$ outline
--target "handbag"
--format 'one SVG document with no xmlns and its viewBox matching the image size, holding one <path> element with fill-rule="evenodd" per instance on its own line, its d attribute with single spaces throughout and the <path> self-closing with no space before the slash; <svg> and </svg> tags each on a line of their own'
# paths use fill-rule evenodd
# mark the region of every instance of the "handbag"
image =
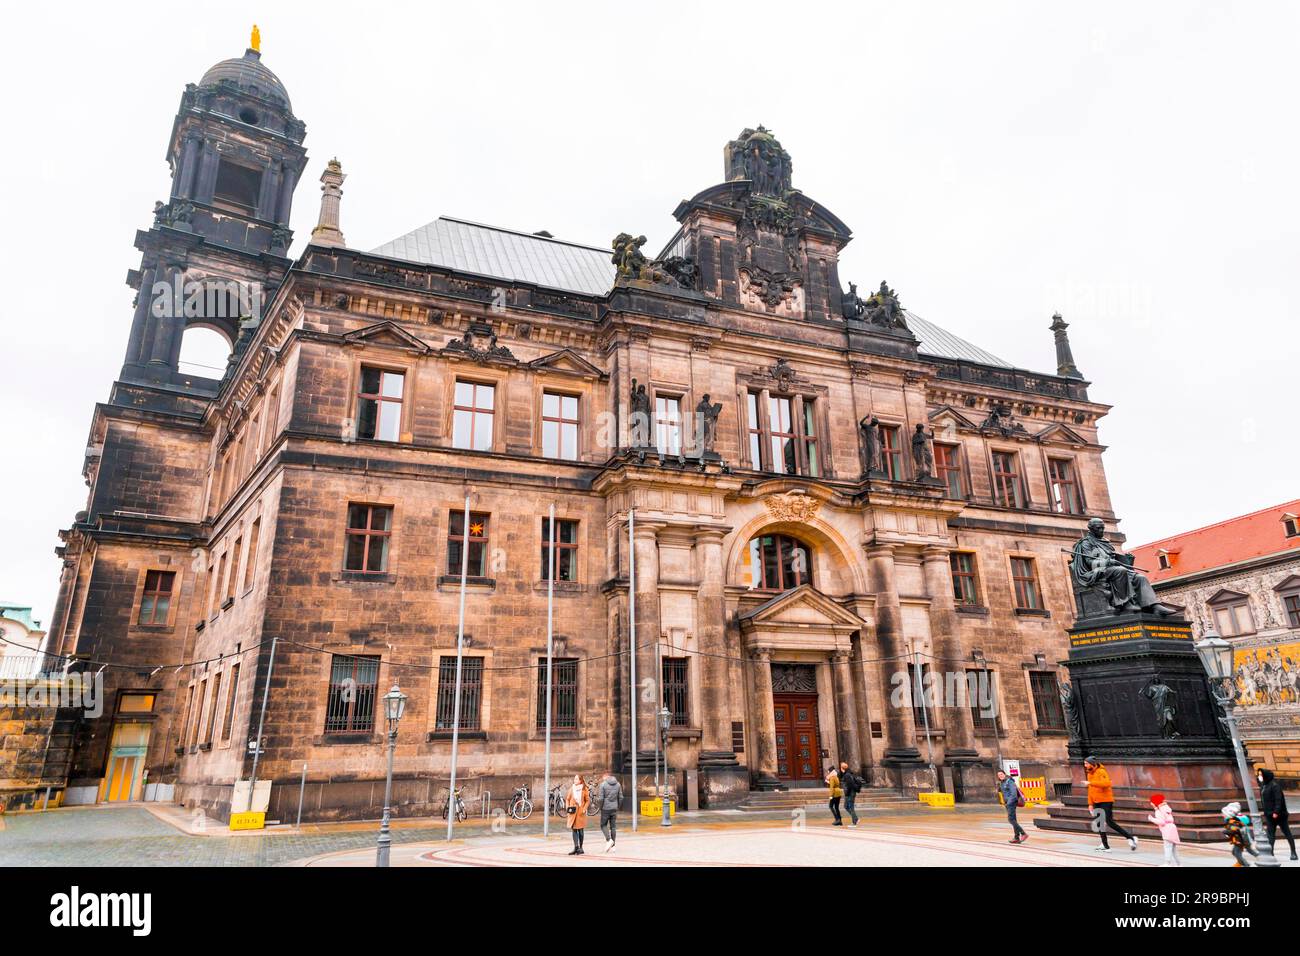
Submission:
<svg viewBox="0 0 1300 956">
<path fill-rule="evenodd" d="M 570 806 L 566 809 L 569 815 L 576 815 L 578 807 L 574 806 Z"/>
<path fill-rule="evenodd" d="M 1023 792 L 1017 788 L 1016 808 L 1022 808 L 1026 806 L 1026 801 Z"/>
</svg>

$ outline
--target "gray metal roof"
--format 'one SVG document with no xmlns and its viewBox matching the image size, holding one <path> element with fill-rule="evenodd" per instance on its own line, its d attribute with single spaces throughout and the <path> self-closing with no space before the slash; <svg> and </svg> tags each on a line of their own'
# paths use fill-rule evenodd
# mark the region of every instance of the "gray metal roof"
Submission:
<svg viewBox="0 0 1300 956">
<path fill-rule="evenodd" d="M 587 295 L 602 296 L 613 287 L 615 272 L 611 251 L 445 217 L 441 217 L 371 251 L 375 255 L 440 266 L 466 272 Z"/>
<path fill-rule="evenodd" d="M 442 217 L 372 250 L 372 254 L 512 281 L 521 281 L 552 289 L 603 297 L 614 286 L 615 270 L 609 250 L 513 231 L 446 217 Z M 909 325 L 919 341 L 919 351 L 932 356 L 1012 369 L 1013 365 L 909 311 L 904 311 Z"/>
<path fill-rule="evenodd" d="M 979 364 L 1008 368 L 1014 368 L 1011 364 L 983 349 L 924 319 L 909 310 L 904 310 L 909 327 L 919 341 L 918 352 L 942 358 L 967 361 Z"/>
</svg>

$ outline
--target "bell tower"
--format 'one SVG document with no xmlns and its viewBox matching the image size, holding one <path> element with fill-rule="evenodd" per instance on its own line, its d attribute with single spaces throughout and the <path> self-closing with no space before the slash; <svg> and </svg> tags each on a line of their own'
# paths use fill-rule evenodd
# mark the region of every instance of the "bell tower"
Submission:
<svg viewBox="0 0 1300 956">
<path fill-rule="evenodd" d="M 286 255 L 292 238 L 289 226 L 293 192 L 305 166 L 305 124 L 294 116 L 287 90 L 277 76 L 262 63 L 259 31 L 254 27 L 250 46 L 242 56 L 218 62 L 184 90 L 166 151 L 172 183 L 168 201 L 155 203 L 153 227 L 137 233 L 135 244 L 142 254 L 140 267 L 128 273 L 128 283 L 137 291 L 134 316 L 124 362 L 112 400 L 116 403 L 175 409 L 216 396 L 221 384 L 219 372 L 206 377 L 181 373 L 178 363 L 184 332 L 195 327 L 214 329 L 230 343 L 232 363 L 291 264 Z"/>
</svg>

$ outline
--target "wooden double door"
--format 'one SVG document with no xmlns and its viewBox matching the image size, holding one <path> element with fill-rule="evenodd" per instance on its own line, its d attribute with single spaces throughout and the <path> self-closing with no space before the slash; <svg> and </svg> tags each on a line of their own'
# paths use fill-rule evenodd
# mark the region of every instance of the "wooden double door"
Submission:
<svg viewBox="0 0 1300 956">
<path fill-rule="evenodd" d="M 817 694 L 786 694 L 774 693 L 773 701 L 777 764 L 777 775 L 780 779 L 793 782 L 810 781 L 823 781 L 824 775 L 821 766 L 817 716 Z"/>
</svg>

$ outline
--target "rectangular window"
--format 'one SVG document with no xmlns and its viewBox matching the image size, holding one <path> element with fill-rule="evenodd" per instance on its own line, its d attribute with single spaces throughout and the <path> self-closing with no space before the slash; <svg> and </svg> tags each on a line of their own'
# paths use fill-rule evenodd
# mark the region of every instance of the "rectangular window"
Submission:
<svg viewBox="0 0 1300 956">
<path fill-rule="evenodd" d="M 787 474 L 820 475 L 819 449 L 816 424 L 816 401 L 812 398 L 772 395 L 765 392 L 750 392 L 747 397 L 748 429 L 751 465 L 755 469 Z M 759 414 L 764 401 L 766 401 L 766 415 Z"/>
<path fill-rule="evenodd" d="M 120 698 L 118 704 L 118 713 L 152 713 L 156 700 L 156 694 L 124 693 Z"/>
<path fill-rule="evenodd" d="M 681 398 L 677 396 L 656 395 L 656 446 L 659 454 L 676 456 L 682 454 L 681 441 Z"/>
<path fill-rule="evenodd" d="M 1035 563 L 1033 558 L 1017 557 L 1011 557 L 1011 565 L 1015 596 L 1016 608 L 1022 610 L 1042 610 L 1042 606 L 1036 579 Z"/>
<path fill-rule="evenodd" d="M 955 551 L 950 553 L 950 562 L 955 602 L 960 606 L 976 607 L 980 605 L 975 559 L 975 555 L 970 552 Z"/>
<path fill-rule="evenodd" d="M 234 598 L 236 594 L 242 545 L 242 536 L 236 538 L 230 552 L 230 562 L 227 570 L 226 583 L 223 603 Z"/>
<path fill-rule="evenodd" d="M 392 521 L 392 507 L 351 503 L 348 507 L 344 570 L 365 573 L 387 573 Z"/>
<path fill-rule="evenodd" d="M 380 658 L 371 656 L 333 655 L 325 721 L 325 733 L 368 733 L 373 732 Z"/>
<path fill-rule="evenodd" d="M 1233 604 L 1217 606 L 1213 609 L 1222 637 L 1232 637 L 1253 634 L 1256 630 L 1248 603 L 1242 601 Z"/>
<path fill-rule="evenodd" d="M 576 581 L 578 537 L 578 524 L 576 520 L 557 519 L 555 531 L 555 568 L 557 581 Z M 549 518 L 542 518 L 541 570 L 541 580 L 545 581 L 550 579 L 551 558 L 550 551 L 552 533 Z"/>
<path fill-rule="evenodd" d="M 1049 470 L 1052 494 L 1053 508 L 1060 513 L 1078 515 L 1083 513 L 1083 505 L 1076 480 L 1072 461 L 1065 459 L 1049 459 Z"/>
<path fill-rule="evenodd" d="M 222 676 L 220 671 L 213 676 L 212 691 L 204 742 L 210 747 L 213 741 L 219 714 L 218 708 Z"/>
<path fill-rule="evenodd" d="M 206 707 L 208 682 L 206 678 L 199 683 L 195 701 L 196 705 L 194 715 L 193 725 L 190 730 L 189 744 L 191 748 L 196 747 L 199 741 L 202 728 L 204 712 Z"/>
<path fill-rule="evenodd" d="M 549 392 L 543 392 L 542 443 L 544 457 L 571 460 L 576 460 L 578 456 L 579 418 L 578 397 Z"/>
<path fill-rule="evenodd" d="M 1057 676 L 1054 671 L 1029 671 L 1029 677 L 1033 702 L 1038 730 L 1065 731 L 1066 729 Z"/>
<path fill-rule="evenodd" d="M 280 396 L 279 385 L 271 392 L 267 401 L 266 418 L 262 443 L 264 448 L 269 448 L 278 435 Z"/>
<path fill-rule="evenodd" d="M 216 604 L 224 593 L 224 586 L 222 582 L 225 580 L 227 564 L 227 553 L 223 552 L 220 558 L 216 575 L 214 579 L 213 604 L 213 612 L 217 610 Z"/>
<path fill-rule="evenodd" d="M 908 664 L 909 685 L 914 722 L 914 726 L 919 729 L 924 729 L 927 719 L 932 730 L 937 726 L 935 710 L 932 705 L 933 701 L 930 688 L 931 672 L 928 664 L 922 665 L 919 681 L 915 664 Z"/>
<path fill-rule="evenodd" d="M 227 692 L 227 700 L 221 737 L 222 743 L 230 740 L 233 728 L 233 723 L 239 688 L 240 663 L 236 662 L 231 666 Z"/>
<path fill-rule="evenodd" d="M 562 658 L 552 658 L 552 728 L 560 730 L 577 730 L 578 659 Z M 536 726 L 538 730 L 544 730 L 546 721 L 546 688 L 547 672 L 546 661 L 543 657 L 538 663 L 537 706 Z"/>
<path fill-rule="evenodd" d="M 192 717 L 193 703 L 195 688 L 193 684 L 190 684 L 187 689 L 183 721 L 180 726 L 180 731 L 178 744 L 181 748 L 185 747 L 191 721 Z"/>
<path fill-rule="evenodd" d="M 147 571 L 137 623 L 141 625 L 164 625 L 168 622 L 172 592 L 175 578 L 175 572 L 167 571 Z"/>
<path fill-rule="evenodd" d="M 250 216 L 254 215 L 261 187 L 262 171 L 223 160 L 219 161 L 212 202 L 215 207 L 240 214 Z"/>
<path fill-rule="evenodd" d="M 453 448 L 490 452 L 492 447 L 495 400 L 495 389 L 494 385 L 457 380 L 455 384 L 453 419 Z"/>
<path fill-rule="evenodd" d="M 881 457 L 882 467 L 888 477 L 892 480 L 898 481 L 904 479 L 903 451 L 900 441 L 901 427 L 881 424 L 879 428 L 881 443 Z"/>
<path fill-rule="evenodd" d="M 663 705 L 671 712 L 671 725 L 675 727 L 690 727 L 689 687 L 688 682 L 688 658 L 665 657 L 662 662 Z"/>
<path fill-rule="evenodd" d="M 480 713 L 483 685 L 483 659 L 479 657 L 461 657 L 461 685 L 459 720 L 459 731 L 477 731 L 481 729 Z M 457 663 L 454 656 L 440 657 L 435 731 L 451 731 L 456 728 L 455 696 Z"/>
<path fill-rule="evenodd" d="M 1017 457 L 1015 453 L 996 451 L 992 453 L 994 498 L 996 503 L 1009 508 L 1024 508 L 1024 499 L 1022 486 L 1017 466 Z"/>
<path fill-rule="evenodd" d="M 249 535 L 248 553 L 245 559 L 242 589 L 246 591 L 252 586 L 255 575 L 256 560 L 260 534 L 260 516 L 252 523 Z"/>
<path fill-rule="evenodd" d="M 402 408 L 404 391 L 404 373 L 367 366 L 362 366 L 358 399 L 357 432 L 358 438 L 391 441 L 400 441 Z"/>
<path fill-rule="evenodd" d="M 754 470 L 762 470 L 762 430 L 758 410 L 759 394 L 750 391 L 747 396 L 747 415 L 749 443 L 750 465 Z"/>
<path fill-rule="evenodd" d="M 991 736 L 996 734 L 998 729 L 997 710 L 997 686 L 996 673 L 991 670 L 978 669 L 967 671 L 968 702 L 975 734 L 983 736 Z"/>
<path fill-rule="evenodd" d="M 219 579 L 219 572 L 213 563 L 209 562 L 207 569 L 207 576 L 206 580 L 207 586 L 206 617 L 211 617 L 215 607 L 215 598 L 217 591 L 217 586 Z"/>
<path fill-rule="evenodd" d="M 464 521 L 465 515 L 461 509 L 449 513 L 448 553 L 447 574 L 458 576 L 462 573 L 462 549 L 468 545 L 468 566 L 467 575 L 473 577 L 486 577 L 489 514 L 483 513 L 471 512 L 468 534 L 465 533 Z"/>
<path fill-rule="evenodd" d="M 965 484 L 963 479 L 960 452 L 960 446 L 935 442 L 934 447 L 936 475 L 944 484 L 948 498 L 965 498 Z"/>
<path fill-rule="evenodd" d="M 1300 593 L 1287 594 L 1283 596 L 1283 603 L 1289 626 L 1293 628 L 1300 628 Z"/>
</svg>

